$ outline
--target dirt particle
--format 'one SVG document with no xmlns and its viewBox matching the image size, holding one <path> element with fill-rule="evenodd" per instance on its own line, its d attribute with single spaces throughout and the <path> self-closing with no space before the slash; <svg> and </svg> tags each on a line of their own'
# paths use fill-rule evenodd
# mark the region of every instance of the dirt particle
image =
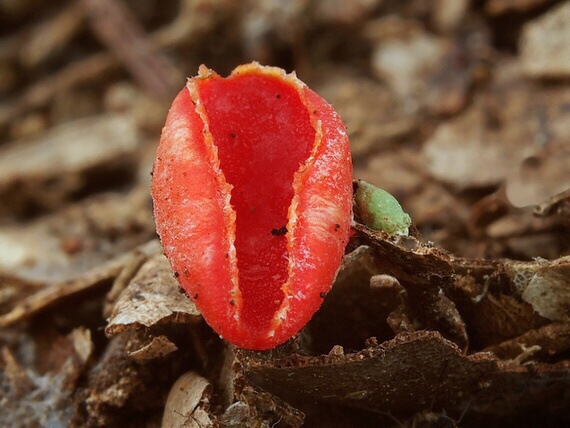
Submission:
<svg viewBox="0 0 570 428">
<path fill-rule="evenodd" d="M 281 228 L 276 229 L 272 229 L 271 234 L 274 236 L 279 236 L 284 235 L 287 233 L 287 229 L 286 226 L 282 226 Z"/>
</svg>

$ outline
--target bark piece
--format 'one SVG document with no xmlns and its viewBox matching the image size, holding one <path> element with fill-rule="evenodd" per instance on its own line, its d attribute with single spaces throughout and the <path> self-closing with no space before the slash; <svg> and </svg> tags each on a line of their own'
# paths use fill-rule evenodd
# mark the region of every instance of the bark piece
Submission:
<svg viewBox="0 0 570 428">
<path fill-rule="evenodd" d="M 515 363 L 500 362 L 489 353 L 479 353 L 463 357 L 455 346 L 435 332 L 417 332 L 407 335 L 402 335 L 380 345 L 352 354 L 309 357 L 294 355 L 287 358 L 268 360 L 253 356 L 240 356 L 246 374 L 253 382 L 293 403 L 302 403 L 307 400 L 315 400 L 399 415 L 416 413 L 428 409 L 435 411 L 445 408 L 448 414 L 460 415 L 466 406 L 471 406 L 469 412 L 484 412 L 485 407 L 497 402 L 508 403 L 510 410 L 524 412 L 528 396 L 545 406 L 545 410 L 551 412 L 565 400 L 562 395 L 552 403 L 552 397 L 541 398 L 543 392 L 563 389 L 570 380 L 570 375 L 566 366 L 535 365 L 535 370 L 528 370 Z M 524 386 L 527 395 L 521 398 L 519 391 Z M 409 399 L 409 392 L 413 391 L 413 400 Z"/>
<path fill-rule="evenodd" d="M 570 349 L 570 323 L 552 323 L 536 329 L 530 330 L 515 338 L 484 349 L 486 351 L 491 352 L 501 359 L 516 359 L 528 349 L 533 348 L 537 348 L 533 355 L 533 359 L 539 359 L 546 360 L 555 356 L 563 353 Z"/>
</svg>

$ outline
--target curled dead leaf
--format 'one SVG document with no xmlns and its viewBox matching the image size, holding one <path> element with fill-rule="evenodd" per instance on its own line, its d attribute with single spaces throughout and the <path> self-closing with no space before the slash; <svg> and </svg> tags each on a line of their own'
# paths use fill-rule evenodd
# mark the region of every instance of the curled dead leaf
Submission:
<svg viewBox="0 0 570 428">
<path fill-rule="evenodd" d="M 140 268 L 125 290 L 121 294 L 114 307 L 105 331 L 106 335 L 110 337 L 129 329 L 138 329 L 164 323 L 188 323 L 195 322 L 201 319 L 200 314 L 190 298 L 181 292 L 167 259 L 160 253 L 148 259 Z"/>
<path fill-rule="evenodd" d="M 136 360 L 149 360 L 163 357 L 177 350 L 177 346 L 172 342 L 165 336 L 161 334 L 161 336 L 152 337 L 150 341 L 138 349 L 134 351 L 128 352 L 128 356 Z"/>
<path fill-rule="evenodd" d="M 212 385 L 204 378 L 194 372 L 187 372 L 180 377 L 173 385 L 168 396 L 165 407 L 162 420 L 162 428 L 200 428 L 215 427 L 214 420 L 209 411 L 209 402 L 212 392 Z"/>
<path fill-rule="evenodd" d="M 545 318 L 556 321 L 570 321 L 570 255 L 551 262 L 544 260 L 538 260 L 534 262 L 524 263 L 513 262 L 506 265 L 511 274 L 521 298 L 532 305 L 535 311 Z"/>
</svg>

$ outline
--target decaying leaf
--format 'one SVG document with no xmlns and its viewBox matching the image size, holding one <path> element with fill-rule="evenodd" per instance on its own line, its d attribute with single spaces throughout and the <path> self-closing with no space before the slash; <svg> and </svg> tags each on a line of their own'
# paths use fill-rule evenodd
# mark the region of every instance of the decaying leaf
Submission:
<svg viewBox="0 0 570 428">
<path fill-rule="evenodd" d="M 0 326 L 5 327 L 29 318 L 41 311 L 59 302 L 63 302 L 65 298 L 90 290 L 111 285 L 113 279 L 119 275 L 123 268 L 132 259 L 132 254 L 127 253 L 108 262 L 100 265 L 86 272 L 81 276 L 69 280 L 46 285 L 35 289 L 33 293 L 22 297 L 14 302 L 11 306 L 10 310 L 0 316 Z M 135 253 L 142 252 L 147 252 L 151 253 L 155 252 L 158 248 L 155 240 L 135 250 Z"/>
<path fill-rule="evenodd" d="M 190 323 L 201 319 L 199 311 L 195 307 L 192 301 L 179 289 L 179 285 L 174 277 L 167 259 L 162 254 L 154 256 L 145 262 L 130 283 L 117 300 L 105 331 L 109 337 L 128 329 L 137 329 L 163 323 Z"/>
<path fill-rule="evenodd" d="M 536 207 L 534 213 L 538 216 L 542 217 L 546 217 L 554 215 L 558 215 L 568 222 L 570 219 L 570 188 L 558 194 L 552 196 L 546 201 L 540 205 Z"/>
<path fill-rule="evenodd" d="M 570 155 L 566 144 L 570 135 L 567 117 L 569 113 L 562 107 L 570 94 L 567 88 L 536 87 L 523 77 L 520 63 L 512 60 L 498 65 L 491 93 L 476 99 L 474 105 L 456 118 L 439 126 L 434 134 L 425 144 L 423 150 L 430 173 L 435 177 L 460 189 L 495 185 L 507 180 L 507 196 L 514 205 L 521 206 L 537 204 L 543 201 L 546 195 L 552 195 L 566 189 L 569 185 L 566 165 Z"/>
<path fill-rule="evenodd" d="M 415 131 L 417 127 L 417 119 L 414 113 L 406 110 L 404 105 L 386 85 L 380 85 L 372 80 L 355 75 L 349 74 L 345 71 L 341 70 L 326 78 L 315 82 L 316 90 L 337 108 L 347 127 L 351 143 L 351 150 L 355 158 L 361 158 L 384 148 Z"/>
<path fill-rule="evenodd" d="M 152 337 L 149 343 L 145 344 L 140 348 L 134 351 L 128 353 L 129 357 L 130 357 L 136 360 L 148 360 L 163 357 L 178 349 L 174 343 L 169 340 L 166 336 L 162 335 L 160 336 Z"/>
<path fill-rule="evenodd" d="M 43 216 L 24 225 L 12 226 L 0 226 L 0 269 L 26 280 L 52 283 L 77 278 L 89 270 L 97 267 L 112 258 L 117 257 L 152 238 L 154 234 L 151 213 L 150 200 L 146 189 L 136 188 L 127 194 L 100 194 L 49 215 Z"/>
<path fill-rule="evenodd" d="M 94 348 L 90 331 L 83 328 L 74 329 L 68 336 L 58 336 L 57 341 L 58 348 L 48 348 L 48 353 L 38 353 L 37 358 L 43 362 L 45 372 L 43 373 L 25 367 L 7 347 L 3 347 L 0 359 L 0 400 L 3 410 L 2 423 L 12 426 L 65 426 L 69 424 L 72 418 L 72 400 L 74 391 L 80 378 L 84 373 Z"/>
<path fill-rule="evenodd" d="M 524 263 L 511 262 L 506 265 L 511 274 L 518 292 L 523 300 L 531 304 L 536 312 L 542 316 L 554 321 L 570 321 L 570 257 L 563 257 L 553 262 L 537 260 L 536 262 Z"/>
<path fill-rule="evenodd" d="M 249 406 L 250 412 L 249 416 L 251 421 L 265 421 L 274 425 L 282 421 L 290 427 L 299 427 L 303 425 L 304 416 L 302 412 L 287 403 L 278 397 L 267 392 L 256 386 L 246 384 L 241 390 L 240 396 L 241 400 Z"/>
<path fill-rule="evenodd" d="M 521 56 L 525 72 L 532 77 L 563 78 L 570 78 L 570 47 L 568 43 L 570 36 L 570 29 L 568 25 L 570 21 L 570 4 L 563 2 L 544 15 L 526 24 L 521 39 Z"/>
<path fill-rule="evenodd" d="M 113 175 L 117 178 L 127 176 L 134 169 L 137 144 L 137 132 L 130 116 L 109 115 L 91 118 L 63 125 L 36 139 L 25 141 L 16 141 L 0 148 L 0 196 L 4 202 L 0 209 L 0 214 L 24 212 L 34 206 L 53 209 L 90 184 L 93 174 Z M 82 144 L 76 144 L 79 139 Z"/>
<path fill-rule="evenodd" d="M 341 345 L 349 349 L 361 349 L 368 337 L 378 337 L 380 340 L 390 338 L 394 335 L 386 321 L 390 313 L 394 311 L 400 303 L 401 288 L 392 288 L 378 289 L 371 285 L 371 278 L 382 271 L 375 264 L 373 250 L 367 246 L 361 246 L 344 256 L 343 263 L 331 292 L 327 295 L 321 308 L 315 315 L 308 325 L 305 332 L 310 339 L 307 345 L 311 350 L 321 353 L 327 353 L 334 345 Z M 343 323 L 337 323 L 339 314 L 343 314 Z M 307 337 L 302 334 L 301 339 Z"/>
<path fill-rule="evenodd" d="M 510 339 L 547 324 L 546 314 L 554 314 L 551 320 L 567 319 L 567 304 L 565 298 L 568 287 L 567 258 L 562 258 L 553 262 L 546 261 L 514 262 L 510 260 L 491 261 L 471 260 L 454 256 L 429 247 L 416 244 L 411 251 L 404 246 L 383 238 L 361 226 L 357 225 L 358 230 L 372 249 L 378 267 L 384 273 L 394 276 L 404 288 L 408 296 L 407 301 L 411 310 L 410 317 L 436 328 L 461 346 L 471 342 L 488 346 Z M 558 297 L 552 299 L 536 298 L 543 292 L 547 295 Z M 528 286 L 534 279 L 533 286 L 524 298 Z"/>
</svg>

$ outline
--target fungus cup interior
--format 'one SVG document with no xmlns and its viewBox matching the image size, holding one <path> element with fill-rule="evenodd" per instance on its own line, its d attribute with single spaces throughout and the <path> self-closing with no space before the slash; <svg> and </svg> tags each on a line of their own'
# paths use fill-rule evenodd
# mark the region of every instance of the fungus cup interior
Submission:
<svg viewBox="0 0 570 428">
<path fill-rule="evenodd" d="M 315 140 L 315 134 L 308 111 L 296 88 L 291 84 L 277 77 L 252 74 L 238 74 L 226 79 L 216 77 L 203 79 L 199 84 L 201 101 L 205 109 L 214 143 L 217 148 L 221 169 L 228 183 L 232 184 L 231 203 L 236 213 L 236 232 L 235 243 L 240 291 L 242 295 L 240 317 L 244 325 L 257 329 L 267 327 L 284 299 L 282 288 L 288 277 L 287 225 L 289 208 L 294 194 L 293 183 L 294 174 L 309 157 Z"/>
</svg>

